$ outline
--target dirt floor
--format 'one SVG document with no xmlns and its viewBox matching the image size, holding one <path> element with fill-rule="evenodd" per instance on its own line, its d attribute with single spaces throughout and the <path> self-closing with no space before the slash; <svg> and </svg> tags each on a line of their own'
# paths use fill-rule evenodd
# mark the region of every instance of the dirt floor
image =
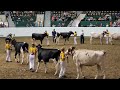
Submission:
<svg viewBox="0 0 120 90">
<path fill-rule="evenodd" d="M 14 56 L 15 52 L 13 48 L 11 56 L 13 62 L 7 62 L 5 61 L 6 55 L 4 46 L 5 44 L 4 38 L 0 38 L 0 72 L 0 79 L 58 79 L 58 75 L 56 76 L 54 76 L 55 68 L 54 68 L 55 66 L 53 62 L 51 61 L 47 64 L 48 68 L 48 73 L 45 74 L 44 71 L 44 63 L 42 62 L 41 61 L 40 68 L 38 71 L 38 73 L 32 72 L 31 73 L 28 69 L 28 65 L 26 64 L 26 60 L 25 58 L 25 62 L 22 66 L 20 63 L 16 63 L 14 59 Z M 93 45 L 90 45 L 88 37 L 85 37 L 85 44 L 80 45 L 80 38 L 78 37 L 77 39 L 78 45 L 75 46 L 77 50 L 78 49 L 84 49 L 101 50 L 105 50 L 107 52 L 107 56 L 105 60 L 106 76 L 107 79 L 116 79 L 120 78 L 120 42 L 119 40 L 115 40 L 114 43 L 114 45 L 105 45 L 105 41 L 104 40 L 104 45 L 100 45 L 99 42 L 99 40 L 97 39 L 94 40 Z M 65 79 L 75 79 L 77 75 L 76 74 L 76 67 L 73 61 L 71 55 L 69 58 L 69 63 L 67 64 L 66 73 L 67 78 Z M 47 46 L 46 43 L 46 39 L 44 39 L 43 43 L 43 47 L 48 48 L 57 48 L 59 49 L 64 46 L 67 50 L 72 44 L 74 47 L 73 42 L 73 37 L 70 38 L 70 42 L 67 42 L 66 45 L 63 45 L 63 39 L 60 39 L 60 45 L 57 45 L 52 42 L 52 37 L 50 37 L 50 46 Z M 83 67 L 83 71 L 86 78 L 89 79 L 93 79 L 95 77 L 96 73 L 96 66 L 91 66 L 93 67 Z M 16 40 L 18 41 L 29 42 L 27 43 L 31 44 L 31 37 L 27 37 L 19 38 L 15 37 Z M 37 43 L 40 43 L 40 41 L 37 41 Z M 101 78 L 100 76 L 99 78 Z M 82 79 L 81 77 L 80 79 Z"/>
</svg>

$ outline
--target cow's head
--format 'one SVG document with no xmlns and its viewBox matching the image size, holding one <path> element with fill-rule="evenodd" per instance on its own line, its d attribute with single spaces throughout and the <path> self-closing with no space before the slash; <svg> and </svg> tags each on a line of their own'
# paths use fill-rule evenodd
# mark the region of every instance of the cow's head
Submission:
<svg viewBox="0 0 120 90">
<path fill-rule="evenodd" d="M 57 37 L 61 36 L 60 35 L 59 31 L 58 33 L 57 31 Z"/>
<path fill-rule="evenodd" d="M 69 48 L 68 49 L 66 52 L 67 55 L 72 55 L 73 56 L 75 48 L 75 47 L 72 46 Z"/>
<path fill-rule="evenodd" d="M 71 31 L 70 32 L 69 30 L 70 35 L 73 34 L 75 33 Z"/>
<path fill-rule="evenodd" d="M 46 37 L 47 36 L 48 38 L 48 35 L 45 31 L 44 36 Z"/>
<path fill-rule="evenodd" d="M 15 47 L 17 41 L 14 39 L 11 41 L 11 44 Z"/>
<path fill-rule="evenodd" d="M 23 47 L 22 45 L 23 51 L 24 51 L 28 53 L 29 44 L 25 42 L 24 43 Z"/>
<path fill-rule="evenodd" d="M 41 47 L 42 47 L 39 43 L 36 47 L 38 50 L 38 52 Z"/>
<path fill-rule="evenodd" d="M 102 50 L 103 54 L 104 57 L 106 55 L 106 51 L 104 50 Z"/>
</svg>

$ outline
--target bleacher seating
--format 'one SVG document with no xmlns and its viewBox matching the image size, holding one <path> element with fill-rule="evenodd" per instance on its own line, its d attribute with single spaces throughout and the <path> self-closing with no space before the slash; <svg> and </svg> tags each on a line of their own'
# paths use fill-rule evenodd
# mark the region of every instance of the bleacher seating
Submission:
<svg viewBox="0 0 120 90">
<path fill-rule="evenodd" d="M 9 27 L 9 24 L 6 18 L 4 11 L 0 11 L 0 28 Z"/>
<path fill-rule="evenodd" d="M 33 27 L 37 26 L 34 24 L 38 23 L 36 22 L 37 14 L 44 14 L 44 11 L 11 11 L 11 16 L 14 23 L 16 27 Z"/>
<path fill-rule="evenodd" d="M 76 11 L 51 11 L 51 26 L 54 27 L 52 26 L 59 27 L 67 27 L 67 26 L 70 22 L 71 20 L 75 19 L 77 15 Z"/>
<path fill-rule="evenodd" d="M 79 27 L 111 27 L 114 25 L 111 25 L 119 19 L 120 18 L 116 16 L 120 13 L 120 11 L 85 11 L 82 13 L 86 14 L 85 18 L 82 20 L 81 21 L 79 24 Z"/>
</svg>

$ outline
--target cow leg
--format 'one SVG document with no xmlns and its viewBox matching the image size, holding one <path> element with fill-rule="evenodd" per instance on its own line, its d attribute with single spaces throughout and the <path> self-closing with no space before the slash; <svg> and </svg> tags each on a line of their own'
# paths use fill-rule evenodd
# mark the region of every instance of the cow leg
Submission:
<svg viewBox="0 0 120 90">
<path fill-rule="evenodd" d="M 23 64 L 24 58 L 24 53 L 22 48 L 21 53 L 22 59 L 21 64 Z"/>
<path fill-rule="evenodd" d="M 22 60 L 21 64 L 23 64 L 24 60 L 24 52 L 22 55 Z"/>
<path fill-rule="evenodd" d="M 77 78 L 75 79 L 79 79 L 80 73 L 79 75 L 80 72 L 79 65 L 76 61 L 77 73 Z"/>
<path fill-rule="evenodd" d="M 40 41 L 42 45 L 42 40 L 40 40 Z"/>
<path fill-rule="evenodd" d="M 103 42 L 103 38 L 100 38 L 100 43 L 102 46 Z"/>
<path fill-rule="evenodd" d="M 102 65 L 101 70 L 102 70 L 103 78 L 104 80 L 106 78 L 105 71 L 104 63 L 100 64 Z"/>
<path fill-rule="evenodd" d="M 29 53 L 27 53 L 27 66 L 29 63 Z"/>
<path fill-rule="evenodd" d="M 44 61 L 45 73 L 47 73 L 47 63 L 45 62 Z"/>
<path fill-rule="evenodd" d="M 109 37 L 109 41 L 112 46 L 112 39 L 113 38 Z"/>
<path fill-rule="evenodd" d="M 56 45 L 57 43 L 59 46 L 59 41 L 60 37 L 57 37 L 56 41 Z"/>
<path fill-rule="evenodd" d="M 37 74 L 40 64 L 40 62 L 38 62 L 36 71 L 35 71 Z"/>
<path fill-rule="evenodd" d="M 66 40 L 65 38 L 64 44 L 65 46 Z"/>
<path fill-rule="evenodd" d="M 100 71 L 101 71 L 101 67 L 98 63 L 97 66 L 97 73 L 95 77 L 95 79 L 97 79 Z"/>
<path fill-rule="evenodd" d="M 56 71 L 54 75 L 57 75 L 59 68 L 59 62 L 58 60 L 55 66 L 56 70 Z"/>
<path fill-rule="evenodd" d="M 17 63 L 16 55 L 17 57 L 17 52 L 15 52 L 15 60 Z"/>
<path fill-rule="evenodd" d="M 68 54 L 66 58 L 67 58 L 67 63 L 69 63 L 68 56 Z"/>
<path fill-rule="evenodd" d="M 18 64 L 20 61 L 20 53 L 19 53 Z"/>
<path fill-rule="evenodd" d="M 82 78 L 85 78 L 84 74 L 83 76 L 83 71 L 82 70 L 83 66 L 81 64 L 80 66 L 80 71 Z"/>
<path fill-rule="evenodd" d="M 90 37 L 90 44 L 92 44 L 92 37 Z"/>
</svg>

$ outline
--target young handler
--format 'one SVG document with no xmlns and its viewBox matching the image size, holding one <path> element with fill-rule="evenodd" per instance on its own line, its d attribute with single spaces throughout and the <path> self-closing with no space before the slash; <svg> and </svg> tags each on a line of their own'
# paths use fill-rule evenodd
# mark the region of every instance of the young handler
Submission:
<svg viewBox="0 0 120 90">
<path fill-rule="evenodd" d="M 29 69 L 32 71 L 34 71 L 34 62 L 35 64 L 34 60 L 35 62 L 35 57 L 37 50 L 36 46 L 34 45 L 36 44 L 32 44 L 32 45 L 29 49 L 29 54 L 30 52 L 29 57 Z"/>
<path fill-rule="evenodd" d="M 10 40 L 7 40 L 5 46 L 5 50 L 7 55 L 6 58 L 6 62 L 12 62 L 11 59 L 11 52 L 12 48 L 11 50 L 12 47 L 9 41 Z"/>
<path fill-rule="evenodd" d="M 65 72 L 66 68 L 65 63 L 65 49 L 63 48 L 61 49 L 60 58 L 60 68 L 59 79 L 63 79 L 61 78 L 65 77 Z"/>
</svg>

